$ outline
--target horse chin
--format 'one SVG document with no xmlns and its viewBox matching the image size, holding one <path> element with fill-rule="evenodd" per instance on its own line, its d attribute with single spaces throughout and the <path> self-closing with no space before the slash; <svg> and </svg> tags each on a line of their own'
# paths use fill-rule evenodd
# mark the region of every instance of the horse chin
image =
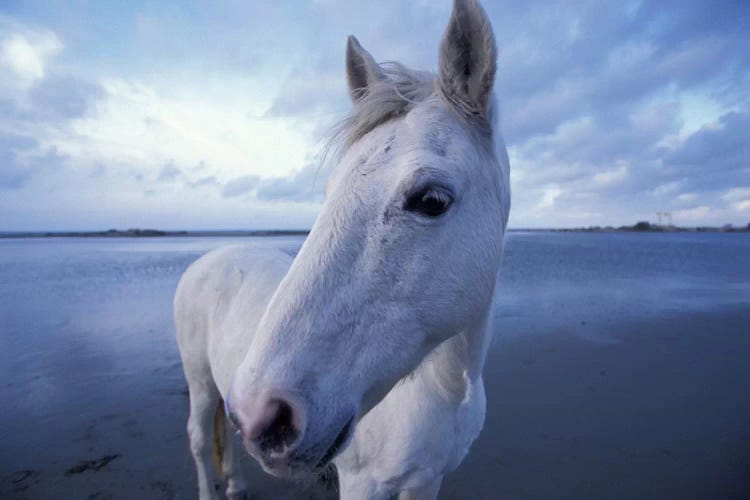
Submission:
<svg viewBox="0 0 750 500">
<path fill-rule="evenodd" d="M 270 464 L 259 459 L 258 461 L 265 472 L 277 478 L 295 481 L 300 481 L 311 476 L 314 471 L 313 467 L 295 463 L 278 463 Z"/>
</svg>

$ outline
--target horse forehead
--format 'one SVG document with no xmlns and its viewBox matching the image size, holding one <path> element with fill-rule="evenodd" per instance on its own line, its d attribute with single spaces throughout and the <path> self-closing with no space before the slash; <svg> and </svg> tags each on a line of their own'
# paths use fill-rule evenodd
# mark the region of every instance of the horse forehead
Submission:
<svg viewBox="0 0 750 500">
<path fill-rule="evenodd" d="M 393 170 L 403 170 L 405 176 L 416 166 L 427 162 L 434 168 L 440 169 L 444 165 L 455 169 L 463 151 L 468 147 L 466 131 L 452 112 L 432 103 L 425 103 L 416 107 L 403 117 L 383 124 L 351 147 L 327 184 L 341 183 L 351 188 L 353 182 L 358 185 L 365 181 L 369 184 L 378 182 L 375 176 L 369 175 L 379 171 L 389 173 L 386 178 L 396 181 L 398 177 L 392 177 Z"/>
<path fill-rule="evenodd" d="M 445 157 L 449 149 L 453 146 L 456 139 L 462 137 L 462 131 L 454 115 L 441 107 L 432 105 L 417 106 L 405 117 L 404 124 L 410 131 L 409 135 L 415 145 L 440 157 Z"/>
</svg>

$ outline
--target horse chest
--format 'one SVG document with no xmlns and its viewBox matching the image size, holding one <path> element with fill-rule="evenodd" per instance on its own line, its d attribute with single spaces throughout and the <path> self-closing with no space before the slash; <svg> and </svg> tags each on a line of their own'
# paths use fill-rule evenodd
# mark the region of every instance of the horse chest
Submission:
<svg viewBox="0 0 750 500">
<path fill-rule="evenodd" d="M 351 444 L 336 461 L 340 474 L 350 474 L 364 476 L 393 490 L 418 488 L 431 483 L 434 479 L 456 468 L 468 452 L 469 446 L 477 436 L 483 424 L 485 404 L 483 385 L 481 379 L 470 385 L 470 392 L 465 400 L 458 403 L 446 401 L 430 388 L 425 380 L 416 377 L 394 387 L 390 394 L 359 422 Z"/>
</svg>

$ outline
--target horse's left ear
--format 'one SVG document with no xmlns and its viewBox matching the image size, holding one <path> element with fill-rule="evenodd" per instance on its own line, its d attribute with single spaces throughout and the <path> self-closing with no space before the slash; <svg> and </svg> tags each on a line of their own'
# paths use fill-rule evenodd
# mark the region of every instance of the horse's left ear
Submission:
<svg viewBox="0 0 750 500">
<path fill-rule="evenodd" d="M 364 49 L 353 35 L 349 35 L 347 42 L 346 55 L 346 69 L 349 92 L 352 100 L 355 104 L 362 99 L 367 93 L 370 86 L 377 81 L 386 79 L 387 77 L 385 73 L 369 52 Z"/>
<path fill-rule="evenodd" d="M 485 12 L 477 0 L 455 0 L 452 15 L 441 43 L 439 58 L 439 88 L 444 97 L 458 108 L 464 114 L 486 118 L 489 101 L 495 79 L 497 52 L 492 28 Z"/>
</svg>

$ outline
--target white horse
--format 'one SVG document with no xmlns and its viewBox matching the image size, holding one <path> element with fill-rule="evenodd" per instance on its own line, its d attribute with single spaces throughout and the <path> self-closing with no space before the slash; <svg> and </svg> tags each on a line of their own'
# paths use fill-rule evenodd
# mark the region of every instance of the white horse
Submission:
<svg viewBox="0 0 750 500">
<path fill-rule="evenodd" d="M 245 449 L 272 475 L 296 478 L 334 462 L 338 470 L 340 496 L 345 499 L 436 498 L 443 475 L 459 466 L 484 424 L 485 402 L 482 370 L 491 336 L 491 312 L 510 205 L 508 157 L 496 127 L 496 107 L 492 91 L 496 64 L 495 42 L 488 18 L 476 0 L 457 0 L 440 48 L 438 74 L 416 72 L 398 64 L 378 65 L 353 36 L 347 41 L 346 68 L 353 109 L 333 140 L 338 163 L 326 185 L 326 199 L 311 232 L 294 260 L 283 252 L 240 245 L 210 252 L 189 267 L 178 286 L 174 302 L 178 341 L 190 394 L 189 439 L 197 467 L 201 499 L 216 499 L 210 463 L 212 444 L 226 442 L 221 464 L 229 497 L 241 496 L 247 490 L 238 466 L 232 427 L 238 429 Z M 234 426 L 223 426 L 226 414 Z"/>
</svg>

